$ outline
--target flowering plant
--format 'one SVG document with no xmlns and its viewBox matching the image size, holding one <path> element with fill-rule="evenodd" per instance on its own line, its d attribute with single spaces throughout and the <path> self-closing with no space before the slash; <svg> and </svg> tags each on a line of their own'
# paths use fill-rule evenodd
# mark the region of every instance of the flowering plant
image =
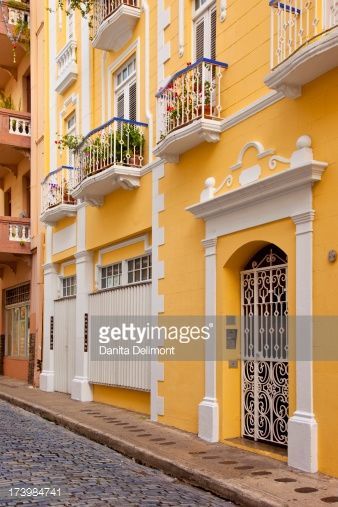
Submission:
<svg viewBox="0 0 338 507">
<path fill-rule="evenodd" d="M 83 137 L 82 136 L 78 136 L 71 134 L 67 134 L 63 136 L 59 136 L 59 137 L 55 142 L 55 143 L 58 147 L 59 151 L 63 152 L 62 151 L 67 148 L 68 149 L 73 151 L 76 150 L 81 143 L 83 139 Z"/>
</svg>

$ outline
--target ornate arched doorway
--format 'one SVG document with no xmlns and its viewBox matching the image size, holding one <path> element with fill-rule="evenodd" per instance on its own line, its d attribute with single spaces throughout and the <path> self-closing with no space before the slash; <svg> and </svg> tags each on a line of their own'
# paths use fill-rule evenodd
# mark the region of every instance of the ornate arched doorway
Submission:
<svg viewBox="0 0 338 507">
<path fill-rule="evenodd" d="M 268 245 L 259 251 L 249 262 L 241 274 L 242 308 L 242 436 L 259 441 L 287 446 L 288 409 L 288 336 L 287 317 L 288 309 L 287 286 L 287 255 L 275 245 Z"/>
</svg>

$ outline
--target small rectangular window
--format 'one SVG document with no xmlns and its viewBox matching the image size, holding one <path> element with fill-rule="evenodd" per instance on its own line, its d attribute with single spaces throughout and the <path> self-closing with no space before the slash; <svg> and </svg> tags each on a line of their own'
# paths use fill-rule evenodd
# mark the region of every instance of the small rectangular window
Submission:
<svg viewBox="0 0 338 507">
<path fill-rule="evenodd" d="M 119 286 L 121 285 L 122 271 L 122 262 L 104 267 L 101 268 L 101 289 L 106 289 Z"/>
<path fill-rule="evenodd" d="M 128 260 L 128 284 L 136 283 L 144 281 L 150 281 L 152 276 L 152 266 L 151 255 L 148 255 L 140 257 L 134 259 Z"/>
<path fill-rule="evenodd" d="M 62 296 L 64 297 L 68 297 L 75 296 L 76 294 L 76 276 L 74 275 L 75 276 L 64 277 L 62 280 Z"/>
</svg>

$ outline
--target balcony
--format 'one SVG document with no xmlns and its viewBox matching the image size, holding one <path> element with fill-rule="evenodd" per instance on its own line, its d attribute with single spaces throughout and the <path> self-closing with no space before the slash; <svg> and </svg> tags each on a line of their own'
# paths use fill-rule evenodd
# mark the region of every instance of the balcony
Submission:
<svg viewBox="0 0 338 507">
<path fill-rule="evenodd" d="M 92 34 L 92 43 L 94 48 L 110 51 L 118 51 L 131 37 L 135 26 L 140 16 L 140 0 L 95 0 L 93 7 Z"/>
<path fill-rule="evenodd" d="M 14 0 L 8 1 L 4 0 L 1 4 L 0 9 L 0 45 L 1 49 L 0 58 L 0 88 L 4 89 L 10 77 L 18 78 L 17 71 L 19 65 L 27 50 L 29 34 L 29 25 L 30 21 L 29 12 L 30 5 L 28 0 L 24 1 Z M 9 32 L 18 42 L 14 53 L 12 43 L 9 37 Z"/>
<path fill-rule="evenodd" d="M 56 59 L 57 71 L 56 92 L 60 94 L 64 93 L 76 80 L 78 76 L 77 57 L 76 53 L 77 51 L 77 44 L 75 40 L 70 40 L 57 56 Z"/>
<path fill-rule="evenodd" d="M 31 128 L 30 113 L 20 113 L 12 110 L 0 108 L 0 150 L 1 156 L 0 165 L 13 169 L 23 158 L 29 154 L 31 143 Z"/>
<path fill-rule="evenodd" d="M 69 216 L 73 216 L 76 212 L 76 201 L 70 194 L 73 184 L 73 180 L 74 168 L 67 166 L 62 166 L 49 174 L 48 174 L 42 183 L 41 200 L 41 221 L 46 224 L 51 225 L 63 218 Z"/>
<path fill-rule="evenodd" d="M 74 186 L 72 192 L 72 196 L 77 199 L 81 198 L 94 205 L 102 204 L 104 196 L 121 187 L 129 190 L 139 187 L 141 172 L 144 161 L 145 130 L 147 124 L 120 118 L 114 118 L 90 132 L 80 144 L 75 152 Z"/>
<path fill-rule="evenodd" d="M 301 95 L 302 86 L 308 83 L 337 66 L 338 58 L 338 0 L 286 0 L 287 4 L 276 0 L 270 0 L 271 12 L 271 70 L 265 79 L 265 84 L 274 90 L 281 91 L 287 96 L 295 98 Z"/>
<path fill-rule="evenodd" d="M 179 155 L 191 149 L 205 141 L 211 143 L 219 142 L 221 130 L 221 82 L 224 70 L 229 66 L 225 63 L 203 58 L 174 75 L 166 86 L 157 93 L 158 106 L 159 132 L 160 139 L 154 151 L 155 155 L 169 162 L 177 163 Z"/>
<path fill-rule="evenodd" d="M 21 256 L 28 256 L 31 254 L 30 233 L 30 218 L 17 218 L 4 216 L 0 218 L 0 269 L 3 265 L 10 266 L 14 272 L 16 269 L 17 262 Z"/>
</svg>

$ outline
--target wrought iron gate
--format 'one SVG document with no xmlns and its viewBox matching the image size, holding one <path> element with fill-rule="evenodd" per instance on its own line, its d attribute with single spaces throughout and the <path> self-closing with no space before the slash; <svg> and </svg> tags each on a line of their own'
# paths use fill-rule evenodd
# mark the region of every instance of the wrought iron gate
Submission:
<svg viewBox="0 0 338 507">
<path fill-rule="evenodd" d="M 287 445 L 288 401 L 288 340 L 287 317 L 288 304 L 287 297 L 287 259 L 285 254 L 276 247 L 269 246 L 260 251 L 250 262 L 246 270 L 241 273 L 242 301 L 242 430 L 243 436 L 262 441 L 283 445 Z"/>
</svg>

